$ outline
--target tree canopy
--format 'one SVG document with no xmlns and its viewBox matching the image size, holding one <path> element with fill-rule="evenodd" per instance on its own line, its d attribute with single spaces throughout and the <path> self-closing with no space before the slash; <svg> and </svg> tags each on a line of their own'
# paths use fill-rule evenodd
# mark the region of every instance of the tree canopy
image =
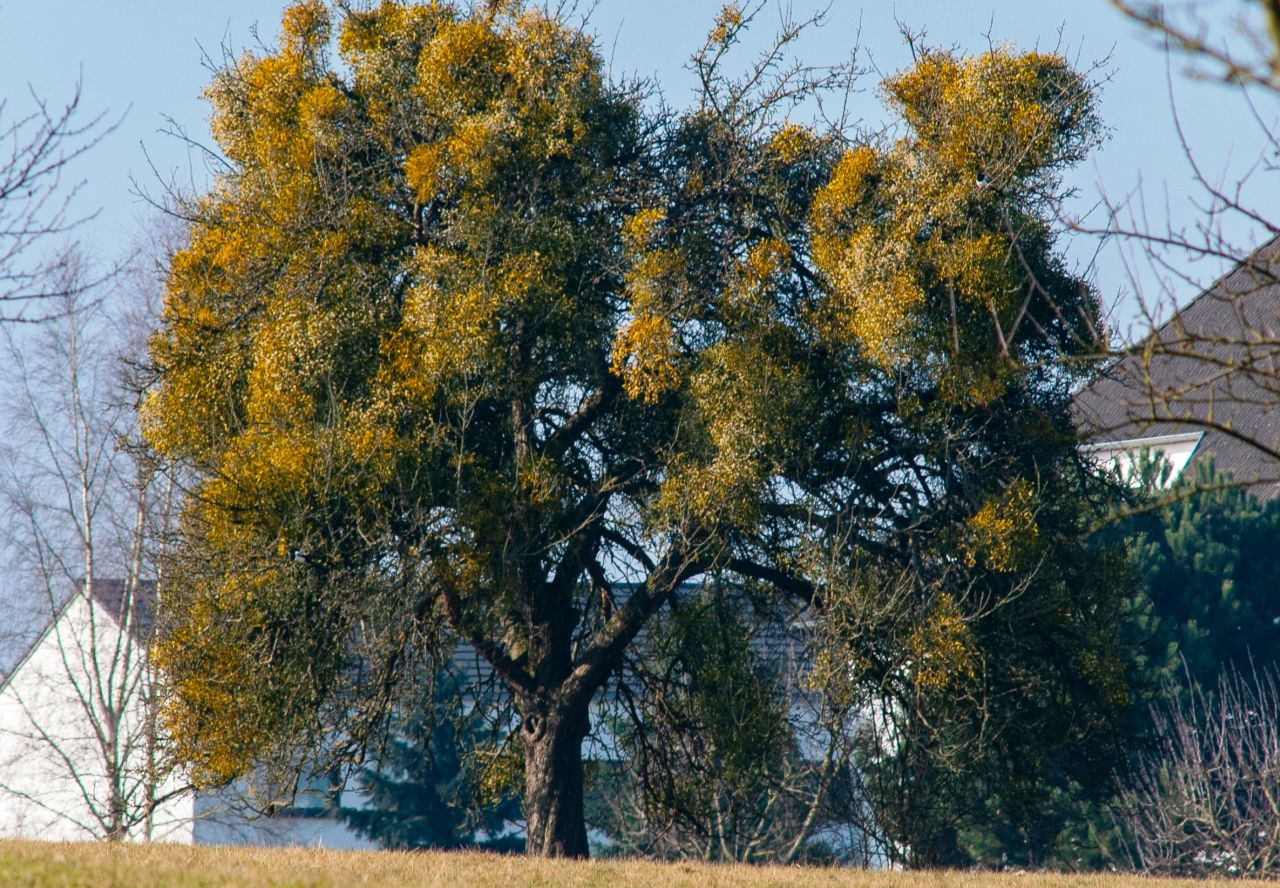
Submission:
<svg viewBox="0 0 1280 888">
<path fill-rule="evenodd" d="M 897 130 L 882 139 L 796 120 L 806 101 L 844 78 L 786 62 L 786 39 L 735 78 L 728 66 L 750 15 L 726 5 L 692 64 L 704 88 L 690 109 L 667 112 L 639 87 L 609 80 L 592 37 L 567 21 L 522 4 L 380 3 L 362 11 L 305 0 L 285 11 L 280 45 L 229 61 L 207 89 L 226 169 L 189 207 L 191 243 L 172 257 L 163 324 L 150 349 L 159 376 L 143 409 L 150 444 L 194 473 L 180 557 L 169 572 L 158 657 L 171 683 L 168 723 L 203 781 L 228 781 L 288 739 L 364 742 L 422 651 L 466 642 L 490 664 L 518 713 L 529 851 L 584 855 L 582 747 L 593 702 L 649 620 L 700 582 L 736 583 L 789 602 L 820 627 L 811 680 L 894 719 L 948 778 L 885 823 L 910 860 L 946 859 L 942 794 L 958 800 L 977 778 L 1103 773 L 1128 690 L 1110 600 L 1117 579 L 1081 547 L 1087 514 L 1066 406 L 1079 372 L 1066 357 L 1088 351 L 1100 327 L 1097 300 L 1056 251 L 1058 176 L 1099 138 L 1090 84 L 1060 56 L 998 48 L 970 58 L 931 50 L 881 86 Z"/>
</svg>

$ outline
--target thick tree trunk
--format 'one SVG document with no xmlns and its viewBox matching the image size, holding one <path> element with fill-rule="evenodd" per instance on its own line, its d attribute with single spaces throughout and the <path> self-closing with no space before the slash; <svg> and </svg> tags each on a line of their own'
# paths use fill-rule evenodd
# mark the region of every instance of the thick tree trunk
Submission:
<svg viewBox="0 0 1280 888">
<path fill-rule="evenodd" d="M 524 804 L 527 826 L 526 853 L 536 856 L 586 858 L 588 853 L 584 814 L 584 775 L 581 754 L 583 741 L 588 729 L 587 710 L 583 707 L 578 711 L 524 714 L 521 735 L 525 751 L 525 791 Z"/>
</svg>

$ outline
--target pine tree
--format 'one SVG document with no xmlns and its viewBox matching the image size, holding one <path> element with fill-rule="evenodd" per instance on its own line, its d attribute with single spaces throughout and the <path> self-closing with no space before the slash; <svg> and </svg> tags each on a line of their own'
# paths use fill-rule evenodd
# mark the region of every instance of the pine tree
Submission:
<svg viewBox="0 0 1280 888">
<path fill-rule="evenodd" d="M 442 669 L 422 688 L 417 700 L 404 700 L 392 722 L 386 741 L 375 750 L 376 763 L 358 770 L 355 783 L 362 796 L 360 807 L 344 807 L 338 813 L 354 830 L 386 848 L 407 849 L 478 847 L 498 851 L 522 851 L 523 838 L 503 835 L 520 816 L 519 795 L 484 777 L 491 757 L 484 754 L 493 748 L 493 732 L 473 707 L 471 712 L 457 712 L 462 693 L 457 677 Z M 498 793 L 486 790 L 497 784 Z"/>
<path fill-rule="evenodd" d="M 1215 687 L 1219 674 L 1229 665 L 1242 672 L 1280 663 L 1280 500 L 1261 501 L 1206 462 L 1196 465 L 1196 475 L 1175 489 L 1168 505 L 1132 517 L 1126 525 L 1140 589 L 1146 600 L 1146 656 L 1159 679 L 1179 686 L 1190 678 L 1203 687 Z"/>
</svg>

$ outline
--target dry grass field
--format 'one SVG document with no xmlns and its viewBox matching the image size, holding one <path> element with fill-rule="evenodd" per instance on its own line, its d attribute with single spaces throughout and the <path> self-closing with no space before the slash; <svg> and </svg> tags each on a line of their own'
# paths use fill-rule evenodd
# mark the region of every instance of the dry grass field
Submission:
<svg viewBox="0 0 1280 888">
<path fill-rule="evenodd" d="M 468 853 L 339 852 L 303 849 L 247 849 L 0 842 L 0 886 L 7 888 L 212 888 L 219 885 L 252 888 L 337 888 L 356 886 L 499 888 L 542 886 L 546 888 L 611 888 L 615 886 L 662 886 L 666 888 L 907 888 L 973 888 L 990 885 L 1014 888 L 1178 888 L 1205 884 L 1200 882 L 1095 875 L 1081 876 L 1027 874 L 893 873 L 795 868 L 776 868 L 610 861 L 554 862 Z"/>
</svg>

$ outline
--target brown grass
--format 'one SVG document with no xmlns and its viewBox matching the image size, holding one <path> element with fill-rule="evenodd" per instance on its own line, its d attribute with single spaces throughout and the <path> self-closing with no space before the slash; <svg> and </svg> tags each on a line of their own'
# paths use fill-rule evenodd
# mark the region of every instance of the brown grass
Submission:
<svg viewBox="0 0 1280 888">
<path fill-rule="evenodd" d="M 521 888 L 526 885 L 553 888 L 611 888 L 615 886 L 660 886 L 674 888 L 901 888 L 972 888 L 989 885 L 1028 888 L 1186 888 L 1204 882 L 1098 875 L 1073 876 L 1032 874 L 894 873 L 820 869 L 648 863 L 635 861 L 556 862 L 470 853 L 343 852 L 305 849 L 257 849 L 169 846 L 118 846 L 0 841 L 0 885 L 51 888 L 197 888 L 246 885 L 250 888 L 344 888 L 348 886 L 446 886 L 464 888 Z"/>
</svg>

